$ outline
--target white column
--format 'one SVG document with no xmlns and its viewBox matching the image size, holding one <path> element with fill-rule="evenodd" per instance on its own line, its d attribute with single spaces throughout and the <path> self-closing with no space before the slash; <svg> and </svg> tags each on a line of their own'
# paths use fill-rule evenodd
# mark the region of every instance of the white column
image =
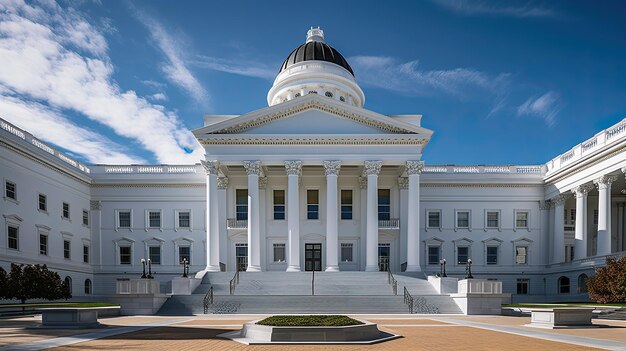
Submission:
<svg viewBox="0 0 626 351">
<path fill-rule="evenodd" d="M 539 209 L 540 211 L 542 240 L 541 241 L 544 252 L 543 253 L 543 257 L 545 257 L 545 264 L 548 264 L 552 262 L 550 258 L 550 234 L 550 213 L 551 201 L 539 201 Z"/>
<path fill-rule="evenodd" d="M 576 209 L 575 232 L 575 244 L 574 259 L 582 259 L 587 257 L 587 193 L 594 187 L 589 184 L 583 184 L 572 189 L 572 192 L 576 198 Z"/>
<path fill-rule="evenodd" d="M 420 174 L 423 168 L 424 163 L 420 161 L 406 161 L 406 170 L 408 174 L 408 220 L 407 227 L 407 266 L 406 271 L 411 272 L 421 271 L 420 262 L 420 250 L 419 246 L 420 240 L 420 228 L 419 224 L 420 212 L 420 197 L 419 186 Z"/>
<path fill-rule="evenodd" d="M 550 200 L 554 203 L 554 218 L 553 261 L 552 263 L 560 263 L 565 261 L 565 250 L 564 227 L 564 203 L 567 197 L 564 193 Z"/>
<path fill-rule="evenodd" d="M 201 162 L 206 174 L 206 228 L 207 232 L 206 243 L 206 252 L 207 256 L 206 261 L 206 271 L 219 271 L 219 221 L 218 198 L 218 193 L 217 184 L 219 161 L 202 161 Z"/>
<path fill-rule="evenodd" d="M 260 260 L 260 218 L 259 183 L 259 175 L 261 172 L 261 161 L 244 161 L 244 166 L 248 176 L 248 260 L 248 266 L 246 272 L 257 272 L 261 271 Z"/>
<path fill-rule="evenodd" d="M 324 161 L 323 163 L 325 171 L 327 186 L 326 202 L 326 260 L 327 266 L 325 271 L 330 272 L 339 272 L 338 262 L 339 260 L 338 249 L 339 244 L 338 241 L 338 178 L 341 162 L 339 161 Z"/>
<path fill-rule="evenodd" d="M 407 177 L 398 177 L 398 183 L 400 199 L 399 223 L 400 233 L 400 248 L 404 248 L 407 247 L 407 235 L 408 213 L 408 188 L 409 182 Z M 407 259 L 407 250 L 400 249 L 400 256 L 401 268 L 403 263 L 404 263 L 406 267 Z"/>
<path fill-rule="evenodd" d="M 288 177 L 287 202 L 288 246 L 288 263 L 287 272 L 297 272 L 301 271 L 300 264 L 300 232 L 299 227 L 300 221 L 299 198 L 299 182 L 298 178 L 301 173 L 302 165 L 302 161 L 285 161 L 285 166 Z"/>
<path fill-rule="evenodd" d="M 260 246 L 259 250 L 261 254 L 260 258 L 261 266 L 261 270 L 267 269 L 268 262 L 267 261 L 267 242 L 266 238 L 267 218 L 267 214 L 266 209 L 268 208 L 267 204 L 266 189 L 268 180 L 267 176 L 260 176 L 259 179 L 259 195 L 260 209 L 259 207 L 260 215 L 259 233 L 260 241 L 259 240 Z"/>
<path fill-rule="evenodd" d="M 381 169 L 382 161 L 365 161 L 365 171 L 367 175 L 367 220 L 366 233 L 366 271 L 379 271 L 378 260 L 378 179 L 378 175 Z"/>
<path fill-rule="evenodd" d="M 597 246 L 597 255 L 607 255 L 611 253 L 611 184 L 618 178 L 615 176 L 608 176 L 606 175 L 594 180 L 594 184 L 597 186 L 599 194 L 598 215 Z"/>
<path fill-rule="evenodd" d="M 218 177 L 217 188 L 218 186 L 218 191 L 219 217 L 219 237 L 220 259 L 220 263 L 227 262 L 227 251 L 228 247 L 227 245 L 228 241 L 227 236 L 227 199 L 228 177 Z M 221 264 L 220 267 L 221 270 Z"/>
</svg>

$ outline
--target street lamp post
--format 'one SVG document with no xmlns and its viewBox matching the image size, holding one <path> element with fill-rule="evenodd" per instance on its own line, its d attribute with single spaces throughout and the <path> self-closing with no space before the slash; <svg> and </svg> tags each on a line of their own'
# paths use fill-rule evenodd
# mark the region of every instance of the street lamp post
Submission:
<svg viewBox="0 0 626 351">
<path fill-rule="evenodd" d="M 442 277 L 447 277 L 446 268 L 446 259 L 442 259 L 441 261 L 442 267 Z"/>
<path fill-rule="evenodd" d="M 471 270 L 472 260 L 470 259 L 467 260 L 466 270 L 466 274 L 465 278 L 468 279 L 473 279 L 473 276 Z"/>
<path fill-rule="evenodd" d="M 143 269 L 143 273 L 141 277 L 142 279 L 146 279 L 147 278 L 146 273 L 146 260 L 142 258 L 141 261 Z"/>
<path fill-rule="evenodd" d="M 183 261 L 183 277 L 187 278 L 188 276 L 188 269 L 189 267 L 188 262 L 186 258 L 184 258 Z"/>
<path fill-rule="evenodd" d="M 147 260 L 148 264 L 148 271 L 149 269 L 147 277 L 149 279 L 153 279 L 151 268 L 152 263 L 151 259 L 149 259 Z"/>
</svg>

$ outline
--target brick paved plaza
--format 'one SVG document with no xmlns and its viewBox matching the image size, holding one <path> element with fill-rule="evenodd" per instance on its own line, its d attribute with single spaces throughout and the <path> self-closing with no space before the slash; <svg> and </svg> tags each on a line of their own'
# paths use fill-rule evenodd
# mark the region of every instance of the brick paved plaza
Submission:
<svg viewBox="0 0 626 351">
<path fill-rule="evenodd" d="M 266 345 L 248 346 L 229 340 L 217 338 L 218 334 L 240 328 L 243 323 L 264 317 L 248 315 L 212 315 L 206 316 L 156 317 L 120 317 L 101 319 L 103 327 L 94 329 L 69 330 L 65 329 L 45 329 L 39 327 L 40 317 L 23 317 L 0 320 L 0 350 L 35 350 L 42 349 L 65 350 L 180 350 L 297 350 L 301 351 L 322 349 L 331 350 L 478 350 L 591 350 L 595 349 L 626 350 L 626 321 L 593 320 L 603 327 L 560 330 L 549 330 L 524 327 L 530 321 L 528 317 L 490 317 L 391 315 L 360 315 L 354 317 L 379 323 L 380 329 L 401 335 L 401 338 L 374 345 L 330 345 L 326 346 L 310 345 Z"/>
</svg>

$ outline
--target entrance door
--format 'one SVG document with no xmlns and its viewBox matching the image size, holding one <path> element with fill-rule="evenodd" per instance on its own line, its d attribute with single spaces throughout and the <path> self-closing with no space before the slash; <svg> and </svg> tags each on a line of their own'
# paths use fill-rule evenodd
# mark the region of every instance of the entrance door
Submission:
<svg viewBox="0 0 626 351">
<path fill-rule="evenodd" d="M 235 244 L 236 263 L 236 267 L 237 271 L 246 271 L 248 264 L 248 244 L 246 243 L 242 243 L 240 244 Z"/>
<path fill-rule="evenodd" d="M 322 253 L 322 244 L 305 244 L 305 271 L 322 271 L 322 259 L 321 261 Z"/>
<path fill-rule="evenodd" d="M 379 271 L 388 271 L 389 269 L 390 248 L 390 244 L 388 243 L 379 243 L 378 254 L 378 259 Z"/>
</svg>

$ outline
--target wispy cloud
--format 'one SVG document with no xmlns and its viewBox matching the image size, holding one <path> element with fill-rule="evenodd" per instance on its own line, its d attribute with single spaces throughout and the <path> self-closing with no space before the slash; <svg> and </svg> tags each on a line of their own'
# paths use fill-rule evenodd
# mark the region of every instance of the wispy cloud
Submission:
<svg viewBox="0 0 626 351">
<path fill-rule="evenodd" d="M 133 9 L 137 19 L 146 26 L 156 44 L 165 56 L 166 62 L 162 64 L 161 69 L 170 81 L 189 93 L 199 104 L 205 107 L 209 105 L 209 96 L 207 92 L 201 84 L 195 77 L 188 68 L 186 63 L 180 55 L 186 51 L 177 43 L 182 42 L 173 37 L 163 26 L 159 21 L 145 13 L 137 9 Z"/>
<path fill-rule="evenodd" d="M 213 70 L 223 72 L 245 76 L 266 79 L 272 79 L 276 77 L 277 73 L 276 67 L 271 67 L 252 60 L 241 60 L 225 59 L 201 55 L 198 55 L 196 60 L 190 61 L 190 63 L 199 67 Z"/>
<path fill-rule="evenodd" d="M 555 11 L 541 6 L 537 6 L 532 2 L 526 2 L 520 5 L 508 1 L 504 1 L 466 0 L 431 0 L 435 3 L 447 9 L 459 14 L 468 16 L 483 15 L 499 16 L 523 18 L 536 17 L 553 17 L 557 15 Z"/>
<path fill-rule="evenodd" d="M 153 101 L 167 101 L 167 95 L 163 93 L 156 93 L 149 96 Z"/>
<path fill-rule="evenodd" d="M 5 111 L 3 117 L 28 130 L 20 121 L 24 118 L 24 108 L 37 109 L 43 123 L 56 123 L 55 111 L 73 111 L 109 127 L 112 131 L 120 136 L 132 139 L 154 154 L 160 163 L 194 163 L 203 157 L 203 149 L 174 113 L 139 96 L 133 90 L 123 91 L 112 77 L 114 69 L 107 52 L 107 42 L 101 31 L 78 12 L 70 8 L 63 8 L 53 1 L 32 5 L 19 0 L 0 4 L 0 56 L 2 60 L 0 67 L 0 99 L 13 102 L 12 112 L 19 106 L 14 100 L 17 96 L 22 102 L 22 110 L 10 115 Z M 102 135 L 88 134 L 83 130 L 67 127 L 65 136 L 68 141 L 74 138 L 100 140 L 100 145 L 110 145 Z M 58 140 L 56 132 L 48 132 L 44 129 L 37 129 L 42 133 L 38 135 L 45 140 Z M 78 153 L 87 152 L 77 146 L 65 145 L 67 149 Z M 67 118 L 63 123 L 67 126 L 73 126 Z M 84 157 L 94 157 L 91 152 Z M 184 150 L 193 149 L 191 153 Z"/>
<path fill-rule="evenodd" d="M 553 91 L 550 91 L 538 97 L 532 97 L 526 100 L 523 104 L 518 107 L 517 112 L 518 116 L 532 116 L 542 118 L 548 126 L 554 126 L 558 114 L 562 108 L 562 105 L 559 94 Z"/>
</svg>

